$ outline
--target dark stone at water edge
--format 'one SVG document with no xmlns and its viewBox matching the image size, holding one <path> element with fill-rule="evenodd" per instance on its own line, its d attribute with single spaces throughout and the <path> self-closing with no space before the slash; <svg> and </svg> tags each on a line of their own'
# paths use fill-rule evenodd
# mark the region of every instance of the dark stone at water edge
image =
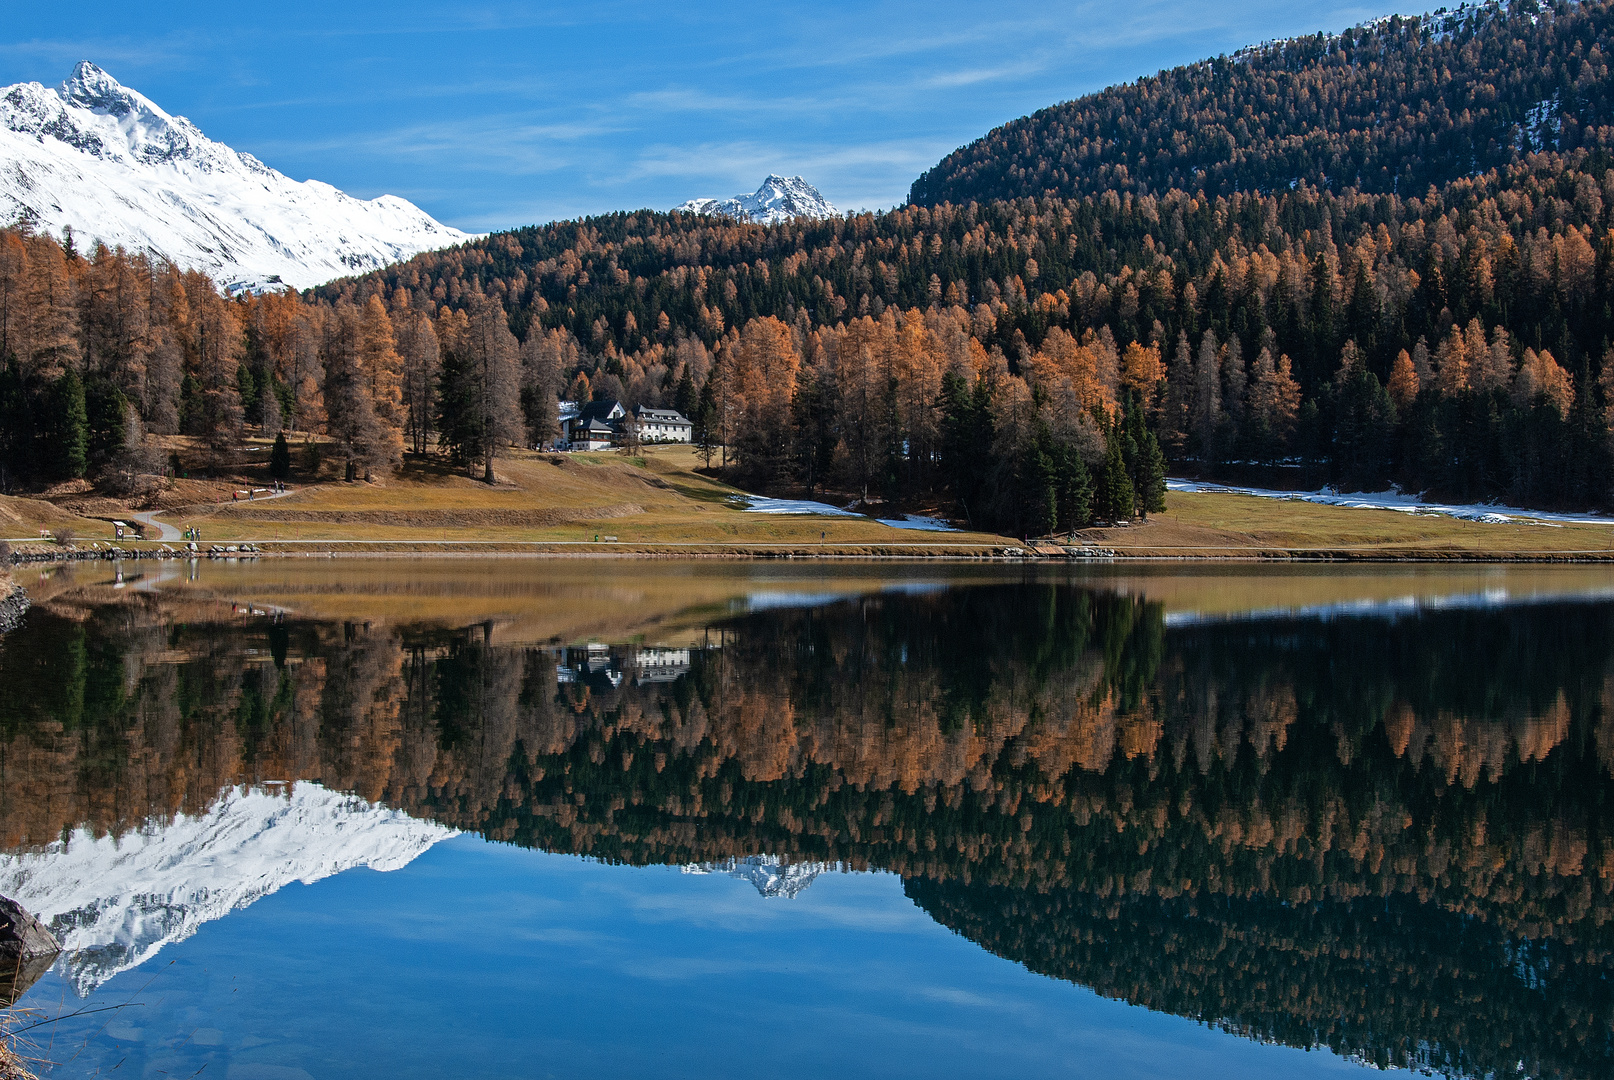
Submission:
<svg viewBox="0 0 1614 1080">
<path fill-rule="evenodd" d="M 7 898 L 0 896 L 0 1005 L 8 1005 L 15 1001 L 45 973 L 62 949 L 50 931 L 22 906 Z"/>
<path fill-rule="evenodd" d="M 0 575 L 0 635 L 17 627 L 30 605 L 30 601 L 25 590 Z"/>
</svg>

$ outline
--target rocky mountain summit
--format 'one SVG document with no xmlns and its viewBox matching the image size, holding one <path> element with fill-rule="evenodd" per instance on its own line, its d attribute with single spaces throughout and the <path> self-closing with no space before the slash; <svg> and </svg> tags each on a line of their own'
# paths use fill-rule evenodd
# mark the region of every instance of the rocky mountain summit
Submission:
<svg viewBox="0 0 1614 1080">
<path fill-rule="evenodd" d="M 679 212 L 707 215 L 729 216 L 739 220 L 765 224 L 774 224 L 798 218 L 823 219 L 839 216 L 839 211 L 812 185 L 799 176 L 787 177 L 770 174 L 754 193 L 740 195 L 727 199 L 700 198 L 689 200 L 674 209 Z"/>
<path fill-rule="evenodd" d="M 390 194 L 363 201 L 317 180 L 294 181 L 255 158 L 206 137 L 189 119 L 172 115 L 86 60 L 57 88 L 31 82 L 0 88 L 0 224 L 23 222 L 58 236 L 70 228 L 80 249 L 96 242 L 150 252 L 183 268 L 202 270 L 229 288 L 309 287 L 335 278 L 377 269 L 425 250 L 444 248 L 472 237 L 440 223 L 408 201 Z"/>
</svg>

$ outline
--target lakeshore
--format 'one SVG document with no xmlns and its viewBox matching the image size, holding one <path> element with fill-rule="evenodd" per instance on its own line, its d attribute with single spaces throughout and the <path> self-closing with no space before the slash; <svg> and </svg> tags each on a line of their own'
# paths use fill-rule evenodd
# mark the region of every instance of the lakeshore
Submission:
<svg viewBox="0 0 1614 1080">
<path fill-rule="evenodd" d="M 833 495 L 821 502 L 765 500 L 712 476 L 689 447 L 653 447 L 631 456 L 617 453 L 543 454 L 519 451 L 500 461 L 497 484 L 487 484 L 430 461 L 411 461 L 397 476 L 372 483 L 319 480 L 269 494 L 266 480 L 245 469 L 213 480 L 183 477 L 136 498 L 112 496 L 79 482 L 24 498 L 0 496 L 0 540 L 9 541 L 14 561 L 265 556 L 433 555 L 652 558 L 1272 561 L 1377 562 L 1601 562 L 1614 560 L 1614 524 L 1519 511 L 1474 521 L 1438 513 L 1259 497 L 1234 490 L 1170 491 L 1164 512 L 1131 523 L 1027 540 L 971 530 L 967 521 L 942 522 L 933 507 L 900 508 L 872 502 L 844 510 Z M 819 513 L 780 512 L 775 506 L 821 508 Z"/>
</svg>

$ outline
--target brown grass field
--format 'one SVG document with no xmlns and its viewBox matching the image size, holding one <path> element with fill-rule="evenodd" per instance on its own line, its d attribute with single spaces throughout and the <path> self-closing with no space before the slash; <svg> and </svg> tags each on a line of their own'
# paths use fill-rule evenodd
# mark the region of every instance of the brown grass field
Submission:
<svg viewBox="0 0 1614 1080">
<path fill-rule="evenodd" d="M 731 499 L 740 491 L 700 471 L 692 447 L 651 447 L 635 458 L 618 453 L 541 454 L 518 451 L 498 462 L 499 483 L 489 485 L 436 462 L 411 460 L 399 474 L 375 483 L 330 481 L 299 486 L 290 495 L 269 500 L 231 501 L 229 493 L 252 482 L 257 466 L 221 480 L 180 479 L 134 506 L 93 491 L 80 481 L 27 500 L 0 496 L 0 539 L 37 540 L 41 529 L 71 528 L 80 544 L 110 541 L 113 519 L 152 509 L 173 527 L 200 526 L 204 545 L 252 542 L 282 552 L 503 550 L 579 554 L 715 554 L 879 556 L 1022 556 L 1034 554 L 1013 539 L 981 532 L 940 533 L 893 529 L 866 518 L 744 513 Z M 1533 522 L 1485 523 L 1392 511 L 1360 510 L 1225 494 L 1168 494 L 1166 512 L 1126 527 L 1091 529 L 1038 546 L 1040 555 L 1063 555 L 1065 546 L 1101 547 L 1123 557 L 1168 559 L 1297 558 L 1400 560 L 1614 559 L 1614 526 Z"/>
<path fill-rule="evenodd" d="M 1193 494 L 1168 492 L 1166 513 L 1127 527 L 1084 530 L 1080 538 L 1129 556 L 1174 558 L 1243 557 L 1371 559 L 1575 558 L 1600 560 L 1614 557 L 1614 526 L 1533 522 L 1488 523 L 1388 510 L 1355 509 L 1221 493 Z"/>
<path fill-rule="evenodd" d="M 292 548 L 328 544 L 415 544 L 468 543 L 570 547 L 601 551 L 659 549 L 772 547 L 853 549 L 862 554 L 881 548 L 979 551 L 1006 543 L 1002 538 L 982 533 L 942 534 L 895 529 L 868 519 L 744 513 L 731 500 L 740 491 L 696 471 L 698 460 L 690 447 L 664 447 L 631 458 L 619 453 L 538 454 L 520 451 L 498 461 L 498 484 L 490 485 L 440 464 L 412 462 L 398 475 L 377 483 L 324 483 L 273 500 L 191 505 L 161 515 L 175 527 L 200 526 L 205 543 L 255 542 Z"/>
</svg>

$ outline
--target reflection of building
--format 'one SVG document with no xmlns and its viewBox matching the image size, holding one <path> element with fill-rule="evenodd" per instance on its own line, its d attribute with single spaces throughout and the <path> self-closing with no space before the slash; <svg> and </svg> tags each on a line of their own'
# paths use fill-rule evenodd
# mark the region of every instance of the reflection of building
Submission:
<svg viewBox="0 0 1614 1080">
<path fill-rule="evenodd" d="M 634 664 L 638 673 L 635 681 L 640 684 L 663 683 L 672 682 L 690 670 L 690 650 L 686 648 L 643 648 L 636 653 Z"/>
<path fill-rule="evenodd" d="M 557 658 L 557 681 L 562 684 L 573 683 L 597 685 L 602 682 L 614 689 L 621 686 L 623 679 L 621 667 L 612 655 L 609 646 L 599 643 L 591 643 L 583 647 L 561 649 Z"/>
<path fill-rule="evenodd" d="M 594 685 L 596 689 L 621 688 L 628 672 L 632 671 L 631 685 L 663 684 L 673 682 L 690 671 L 691 650 L 686 648 L 644 647 L 614 647 L 601 643 L 590 643 L 585 646 L 562 648 L 556 652 L 557 682 L 564 684 L 581 683 Z"/>
</svg>

